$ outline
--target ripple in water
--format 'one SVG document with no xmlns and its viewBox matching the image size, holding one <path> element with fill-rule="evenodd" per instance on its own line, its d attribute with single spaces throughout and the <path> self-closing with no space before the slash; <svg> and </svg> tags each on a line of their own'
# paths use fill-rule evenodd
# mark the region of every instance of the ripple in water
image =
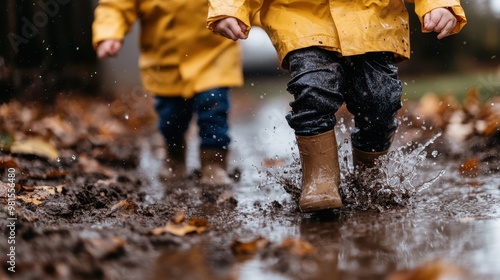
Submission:
<svg viewBox="0 0 500 280">
<path fill-rule="evenodd" d="M 410 206 L 417 194 L 433 185 L 446 172 L 442 170 L 430 175 L 429 171 L 422 172 L 421 169 L 429 168 L 431 164 L 427 160 L 427 153 L 426 148 L 442 135 L 438 133 L 424 144 L 410 142 L 389 152 L 387 155 L 380 157 L 373 168 L 365 169 L 360 173 L 358 169 L 353 169 L 352 160 L 351 145 L 348 139 L 339 145 L 339 162 L 341 173 L 341 180 L 340 191 L 343 199 L 344 209 L 361 210 L 372 210 L 383 211 L 389 208 Z M 269 168 L 267 172 L 267 181 L 263 184 L 277 184 L 284 188 L 292 197 L 293 201 L 297 203 L 300 196 L 300 186 L 301 182 L 300 161 L 295 156 L 291 165 Z M 431 177 L 425 179 L 423 175 Z"/>
</svg>

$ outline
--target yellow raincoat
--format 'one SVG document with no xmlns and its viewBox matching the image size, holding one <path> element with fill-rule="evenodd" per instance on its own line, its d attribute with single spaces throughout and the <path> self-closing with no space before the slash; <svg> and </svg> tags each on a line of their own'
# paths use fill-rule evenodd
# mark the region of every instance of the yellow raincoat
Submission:
<svg viewBox="0 0 500 280">
<path fill-rule="evenodd" d="M 208 5 L 206 0 L 100 0 L 95 12 L 95 17 L 93 25 L 93 44 L 95 48 L 99 42 L 108 39 L 114 39 L 123 40 L 136 20 L 140 19 L 140 52 L 139 63 L 142 83 L 147 90 L 160 96 L 181 96 L 185 98 L 190 98 L 197 92 L 219 87 L 230 87 L 241 86 L 243 82 L 241 50 L 238 44 L 214 34 L 205 28 Z"/>
<path fill-rule="evenodd" d="M 261 24 L 271 38 L 283 67 L 287 68 L 285 57 L 290 51 L 312 46 L 317 46 L 326 49 L 336 51 L 345 56 L 357 55 L 372 52 L 388 51 L 395 53 L 398 59 L 408 59 L 410 55 L 408 12 L 402 0 L 275 0 L 271 1 L 261 0 L 209 0 L 210 5 L 207 23 L 209 29 L 215 21 L 229 16 L 237 18 L 249 26 L 255 21 L 254 17 L 259 15 Z M 438 7 L 446 7 L 451 9 L 457 17 L 458 23 L 452 33 L 458 33 L 467 21 L 459 0 L 411 0 L 415 5 L 415 10 L 422 23 L 424 14 Z"/>
</svg>

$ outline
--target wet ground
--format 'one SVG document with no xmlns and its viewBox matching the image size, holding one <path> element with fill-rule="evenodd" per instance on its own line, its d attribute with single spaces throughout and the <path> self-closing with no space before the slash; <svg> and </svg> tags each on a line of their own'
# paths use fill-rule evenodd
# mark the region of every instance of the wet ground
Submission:
<svg viewBox="0 0 500 280">
<path fill-rule="evenodd" d="M 1 109 L 2 117 L 13 116 L 12 124 L 4 120 L 2 139 L 44 134 L 36 125 L 44 124 L 53 133 L 43 139 L 50 139 L 59 152 L 56 158 L 46 159 L 48 153 L 39 153 L 43 146 L 37 145 L 35 151 L 14 153 L 3 149 L 1 154 L 2 204 L 9 205 L 9 177 L 16 183 L 15 221 L 9 214 L 7 206 L 3 208 L 1 252 L 1 279 L 389 279 L 500 279 L 500 135 L 497 127 L 490 128 L 490 119 L 498 114 L 498 104 L 493 101 L 482 106 L 481 111 L 491 111 L 490 115 L 478 114 L 472 118 L 470 102 L 452 109 L 427 113 L 428 118 L 423 118 L 418 104 L 407 103 L 401 115 L 401 125 L 389 157 L 383 160 L 380 173 L 356 175 L 351 165 L 348 135 L 353 122 L 344 110 L 338 113 L 337 139 L 340 145 L 344 208 L 320 213 L 300 213 L 296 203 L 300 178 L 300 168 L 293 133 L 284 121 L 289 96 L 277 89 L 271 94 L 250 83 L 257 94 L 248 91 L 233 95 L 231 170 L 236 182 L 228 188 L 209 188 L 201 186 L 196 181 L 198 169 L 196 127 L 189 131 L 188 167 L 193 174 L 188 181 L 172 184 L 159 180 L 157 175 L 164 152 L 161 138 L 154 129 L 154 120 L 145 109 L 149 101 L 141 99 L 142 109 L 124 106 L 119 107 L 102 100 L 81 101 L 82 106 L 61 106 L 65 122 L 34 121 L 47 119 L 20 105 Z M 456 123 L 451 115 L 459 110 L 466 116 Z M 77 117 L 86 120 L 87 124 L 77 125 Z M 481 123 L 493 131 L 476 129 Z M 34 125 L 19 124 L 30 119 Z M 467 130 L 471 122 L 475 125 L 472 132 Z M 107 108 L 115 114 L 102 114 Z M 92 112 L 83 118 L 85 109 Z M 73 129 L 64 126 L 67 121 Z M 9 228 L 13 221 L 15 230 Z"/>
</svg>

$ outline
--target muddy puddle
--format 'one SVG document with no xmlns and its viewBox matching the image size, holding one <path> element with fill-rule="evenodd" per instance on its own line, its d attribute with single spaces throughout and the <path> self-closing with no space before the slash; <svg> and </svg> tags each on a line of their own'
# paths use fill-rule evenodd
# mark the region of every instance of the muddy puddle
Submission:
<svg viewBox="0 0 500 280">
<path fill-rule="evenodd" d="M 427 125 L 415 124 L 418 118 L 403 118 L 390 156 L 383 162 L 383 177 L 366 176 L 365 186 L 360 187 L 354 181 L 348 136 L 352 122 L 346 113 L 340 112 L 337 133 L 341 156 L 343 208 L 319 213 L 299 213 L 297 203 L 300 169 L 294 136 L 284 119 L 288 100 L 280 98 L 263 97 L 256 100 L 243 98 L 234 102 L 237 113 L 232 116 L 232 150 L 230 168 L 236 183 L 226 188 L 205 188 L 196 183 L 198 166 L 196 129 L 189 132 L 188 168 L 192 173 L 190 180 L 173 184 L 166 183 L 156 178 L 164 151 L 160 137 L 152 127 L 148 132 L 116 140 L 115 145 L 128 152 L 123 155 L 129 166 L 104 165 L 91 169 L 89 164 L 83 165 L 87 147 L 69 151 L 60 163 L 51 163 L 52 168 L 63 168 L 69 172 L 64 178 L 50 179 L 23 178 L 23 170 L 30 168 L 47 169 L 47 160 L 17 157 L 16 173 L 23 185 L 54 186 L 53 192 L 39 198 L 39 205 L 32 200 L 18 201 L 15 235 L 15 272 L 9 271 L 8 220 L 2 219 L 3 237 L 1 279 L 309 279 L 500 279 L 500 143 L 499 134 L 489 137 L 472 137 L 466 141 L 450 142 L 449 135 Z M 5 179 L 9 169 L 3 169 Z"/>
</svg>

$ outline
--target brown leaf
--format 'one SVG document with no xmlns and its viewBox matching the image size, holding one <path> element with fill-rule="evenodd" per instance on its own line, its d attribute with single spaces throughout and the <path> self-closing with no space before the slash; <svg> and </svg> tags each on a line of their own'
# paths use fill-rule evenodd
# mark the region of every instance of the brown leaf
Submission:
<svg viewBox="0 0 500 280">
<path fill-rule="evenodd" d="M 78 135 L 75 131 L 74 126 L 65 120 L 61 119 L 61 117 L 57 116 L 51 116 L 45 118 L 41 121 L 41 125 L 43 130 L 50 131 L 60 140 L 65 147 L 70 146 L 75 144 L 78 140 Z"/>
<path fill-rule="evenodd" d="M 111 208 L 107 215 L 109 215 L 118 211 L 122 214 L 124 214 L 128 215 L 133 214 L 137 212 L 138 206 L 131 198 L 127 198 L 127 199 L 122 200 L 117 203 L 111 207 Z"/>
<path fill-rule="evenodd" d="M 63 178 L 67 175 L 67 171 L 63 170 L 57 170 L 53 169 L 48 171 L 44 174 L 33 174 L 29 173 L 28 176 L 29 178 L 36 179 L 49 180 Z"/>
<path fill-rule="evenodd" d="M 59 154 L 55 147 L 46 141 L 40 138 L 33 138 L 29 139 L 20 141 L 16 141 L 12 144 L 11 151 L 13 153 L 30 155 L 34 155 L 46 158 L 50 160 L 56 160 L 59 156 Z"/>
<path fill-rule="evenodd" d="M 84 173 L 94 173 L 103 174 L 107 176 L 108 177 L 115 177 L 117 173 L 116 171 L 108 167 L 102 165 L 96 160 L 83 155 L 78 158 L 79 164 L 82 168 Z"/>
<path fill-rule="evenodd" d="M 287 251 L 294 255 L 299 256 L 305 256 L 314 254 L 315 250 L 316 250 L 314 246 L 308 242 L 304 240 L 289 237 L 284 240 L 279 247 L 279 249 L 282 249 Z"/>
<path fill-rule="evenodd" d="M 230 245 L 230 247 L 233 253 L 237 255 L 253 254 L 263 249 L 269 244 L 268 240 L 262 237 L 257 237 L 257 238 L 249 242 L 243 242 L 236 240 Z"/>
<path fill-rule="evenodd" d="M 479 170 L 480 161 L 476 158 L 470 158 L 462 163 L 459 168 L 459 173 L 463 176 L 469 177 L 472 178 L 477 177 Z"/>
<path fill-rule="evenodd" d="M 465 98 L 464 103 L 464 109 L 471 115 L 478 116 L 481 111 L 481 105 L 479 89 L 478 91 L 476 88 L 471 88 L 468 92 Z"/>
<path fill-rule="evenodd" d="M 487 123 L 483 133 L 487 136 L 491 136 L 496 133 L 500 131 L 500 116 L 499 118 L 490 120 Z"/>
<path fill-rule="evenodd" d="M 442 109 L 442 103 L 439 97 L 436 94 L 428 93 L 420 98 L 417 109 L 417 114 L 421 115 L 423 119 L 431 121 L 440 127 L 443 123 L 442 114 L 441 115 Z"/>
<path fill-rule="evenodd" d="M 208 228 L 208 221 L 204 219 L 198 218 L 192 218 L 188 220 L 188 224 L 197 228 L 196 231 L 199 234 L 207 230 Z"/>
<path fill-rule="evenodd" d="M 388 276 L 387 280 L 431 280 L 454 279 L 464 279 L 465 273 L 462 268 L 455 265 L 438 260 L 436 260 L 429 263 L 425 264 L 410 271 L 404 272 L 397 272 L 393 273 Z"/>
<path fill-rule="evenodd" d="M 66 177 L 67 173 L 67 171 L 63 170 L 49 170 L 46 175 L 46 179 L 55 179 L 62 178 Z"/>
<path fill-rule="evenodd" d="M 185 219 L 185 216 L 186 214 L 184 210 L 178 210 L 174 215 L 174 216 L 172 220 L 174 224 L 178 224 L 182 223 Z"/>
<path fill-rule="evenodd" d="M 0 169 L 17 168 L 18 168 L 18 164 L 17 163 L 13 158 L 9 156 L 10 157 L 1 157 L 0 160 Z"/>
<path fill-rule="evenodd" d="M 120 254 L 124 252 L 124 247 L 128 244 L 120 238 L 116 237 L 110 237 L 112 238 L 98 239 L 100 238 L 88 239 L 84 240 L 84 247 L 88 253 L 97 259 L 101 259 L 113 255 Z"/>
<path fill-rule="evenodd" d="M 17 195 L 17 199 L 23 200 L 23 201 L 28 203 L 32 203 L 37 206 L 41 204 L 48 196 L 55 195 L 56 193 L 61 194 L 63 191 L 64 185 L 57 186 L 39 186 L 33 187 L 25 186 L 21 186 L 21 190 L 27 192 L 24 194 Z"/>
</svg>

